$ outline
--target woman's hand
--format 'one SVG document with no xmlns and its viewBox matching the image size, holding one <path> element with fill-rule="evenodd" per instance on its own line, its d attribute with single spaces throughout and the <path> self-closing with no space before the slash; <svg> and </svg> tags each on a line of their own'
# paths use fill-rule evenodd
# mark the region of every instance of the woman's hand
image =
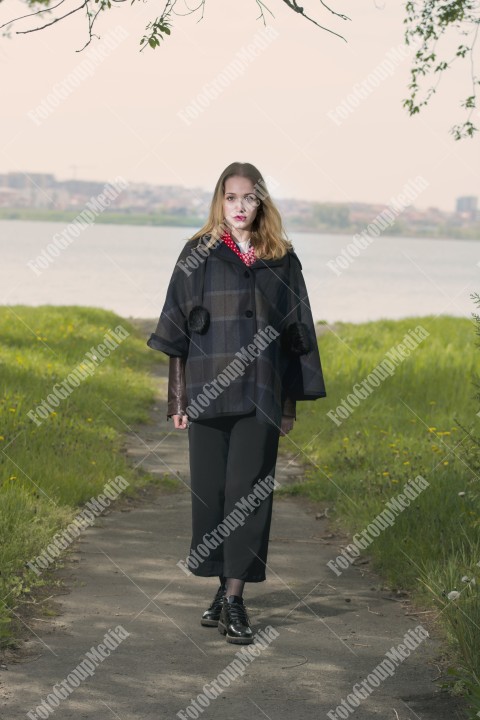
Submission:
<svg viewBox="0 0 480 720">
<path fill-rule="evenodd" d="M 285 435 L 292 430 L 294 422 L 294 418 L 292 417 L 282 416 L 281 425 L 280 435 L 283 436 Z"/>
<path fill-rule="evenodd" d="M 172 417 L 174 424 L 175 429 L 187 429 L 188 425 L 188 415 L 186 414 L 173 414 Z"/>
</svg>

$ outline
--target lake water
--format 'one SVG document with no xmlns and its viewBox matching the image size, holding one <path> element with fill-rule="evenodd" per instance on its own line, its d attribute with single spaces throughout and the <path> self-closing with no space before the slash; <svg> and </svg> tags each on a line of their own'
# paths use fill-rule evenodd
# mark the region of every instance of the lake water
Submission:
<svg viewBox="0 0 480 720">
<path fill-rule="evenodd" d="M 65 222 L 0 221 L 1 281 L 0 304 L 43 304 L 96 306 L 112 310 L 123 316 L 157 318 L 162 308 L 167 285 L 183 244 L 194 231 L 190 228 L 149 227 L 94 225 L 87 228 L 38 275 L 28 266 L 51 243 L 54 235 L 65 229 Z M 290 233 L 290 238 L 301 261 L 315 320 L 358 322 L 383 318 L 395 319 L 426 314 L 468 316 L 476 309 L 469 294 L 480 290 L 480 241 L 379 237 L 349 262 L 344 260 L 339 276 L 329 265 L 352 241 L 351 236 Z"/>
</svg>

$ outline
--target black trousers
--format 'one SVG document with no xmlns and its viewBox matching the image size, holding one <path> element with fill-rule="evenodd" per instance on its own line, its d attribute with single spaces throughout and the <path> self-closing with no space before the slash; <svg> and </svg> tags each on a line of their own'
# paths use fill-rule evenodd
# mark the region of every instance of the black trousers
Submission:
<svg viewBox="0 0 480 720">
<path fill-rule="evenodd" d="M 225 416 L 191 422 L 188 429 L 192 506 L 192 540 L 187 566 L 195 576 L 226 576 L 252 582 L 264 582 L 272 511 L 274 475 L 279 441 L 279 429 L 268 423 L 258 421 L 254 411 L 246 415 Z M 249 496 L 255 499 L 254 505 L 244 502 Z"/>
</svg>

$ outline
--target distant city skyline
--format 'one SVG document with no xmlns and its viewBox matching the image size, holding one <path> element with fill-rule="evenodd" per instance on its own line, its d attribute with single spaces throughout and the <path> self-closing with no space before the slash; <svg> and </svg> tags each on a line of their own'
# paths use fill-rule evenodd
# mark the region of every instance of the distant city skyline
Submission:
<svg viewBox="0 0 480 720">
<path fill-rule="evenodd" d="M 77 181 L 87 183 L 104 183 L 110 181 L 110 178 L 98 178 L 82 177 L 78 175 L 68 175 L 65 177 L 61 177 L 55 172 L 50 170 L 42 171 L 37 171 L 14 169 L 7 169 L 0 172 L 0 188 L 2 187 L 1 180 L 2 176 L 20 174 L 28 183 L 28 178 L 37 175 L 52 176 L 57 182 L 72 182 Z M 421 209 L 438 209 L 448 213 L 463 212 L 462 201 L 469 201 L 464 209 L 472 210 L 473 205 L 476 209 L 478 202 L 478 196 L 474 193 L 467 193 L 463 195 L 453 195 L 450 208 L 442 208 L 438 205 L 423 205 L 416 202 L 412 203 L 414 207 Z M 152 182 L 145 180 L 133 180 L 125 178 L 129 184 L 159 187 L 164 187 L 169 186 L 181 188 L 189 191 L 198 190 L 204 193 L 213 193 L 213 188 L 207 188 L 196 185 L 178 185 L 175 183 L 166 183 Z M 274 189 L 269 191 L 273 198 L 281 200 L 296 200 L 302 202 L 312 202 L 337 204 L 342 204 L 341 201 L 333 201 L 321 198 L 311 199 L 295 196 L 287 196 L 277 195 Z M 356 203 L 360 203 L 377 206 L 383 203 L 373 198 L 367 201 L 354 198 L 349 202 Z"/>
<path fill-rule="evenodd" d="M 23 219 L 64 220 L 83 217 L 82 213 L 101 222 L 140 225 L 144 224 L 202 227 L 208 215 L 212 197 L 210 192 L 197 187 L 131 182 L 121 176 L 100 181 L 92 181 L 76 178 L 60 180 L 52 173 L 13 172 L 0 175 L 0 219 Z M 400 192 L 390 198 L 388 204 L 357 202 L 322 202 L 273 196 L 286 228 L 290 232 L 365 234 L 376 237 L 380 232 L 386 235 L 480 239 L 480 215 L 477 196 L 457 196 L 455 210 L 448 212 L 435 207 L 423 208 L 416 207 L 416 201 L 429 186 L 424 177 L 417 176 L 402 187 Z"/>
</svg>

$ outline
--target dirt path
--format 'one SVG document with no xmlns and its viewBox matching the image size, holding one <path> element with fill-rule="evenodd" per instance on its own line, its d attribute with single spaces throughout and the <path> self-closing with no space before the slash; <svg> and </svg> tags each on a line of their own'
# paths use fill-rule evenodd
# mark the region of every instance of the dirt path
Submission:
<svg viewBox="0 0 480 720">
<path fill-rule="evenodd" d="M 403 641 L 406 633 L 424 621 L 425 615 L 413 615 L 407 600 L 391 596 L 364 566 L 351 567 L 337 578 L 326 564 L 339 553 L 342 539 L 331 535 L 325 519 L 316 519 L 316 509 L 303 502 L 275 497 L 267 582 L 247 585 L 246 599 L 254 630 L 264 639 L 255 656 L 245 657 L 240 646 L 227 644 L 215 628 L 203 628 L 198 620 L 217 588 L 217 580 L 186 576 L 175 564 L 185 557 L 190 539 L 190 507 L 188 487 L 188 449 L 186 432 L 172 430 L 172 422 L 166 423 L 166 366 L 159 366 L 159 398 L 152 415 L 152 423 L 128 435 L 127 446 L 130 459 L 156 474 L 173 473 L 181 482 L 179 491 L 149 493 L 129 511 L 112 510 L 84 533 L 59 573 L 69 591 L 56 597 L 61 613 L 53 619 L 29 620 L 36 634 L 24 646 L 30 653 L 29 661 L 11 662 L 0 673 L 3 691 L 0 701 L 0 718 L 7 720 L 54 716 L 60 720 L 83 719 L 158 720 L 162 718 L 199 717 L 238 720 L 310 720 L 344 718 L 391 720 L 449 720 L 463 717 L 454 701 L 440 693 L 433 680 L 437 675 L 438 642 L 430 635 L 393 665 L 393 675 L 364 686 L 362 700 L 353 695 L 343 708 L 335 709 L 386 657 L 386 652 Z M 122 638 L 108 642 L 113 646 L 93 662 L 93 674 L 80 682 L 71 673 L 91 649 L 103 642 L 105 634 L 120 625 Z M 280 454 L 275 477 L 283 484 L 302 473 L 302 467 Z M 75 689 L 68 679 L 64 686 L 66 698 L 48 706 L 53 712 L 34 708 L 68 676 L 80 684 Z M 185 710 L 206 684 L 218 680 L 218 684 L 193 707 Z M 280 441 L 282 450 L 289 447 L 288 436 Z"/>
</svg>

